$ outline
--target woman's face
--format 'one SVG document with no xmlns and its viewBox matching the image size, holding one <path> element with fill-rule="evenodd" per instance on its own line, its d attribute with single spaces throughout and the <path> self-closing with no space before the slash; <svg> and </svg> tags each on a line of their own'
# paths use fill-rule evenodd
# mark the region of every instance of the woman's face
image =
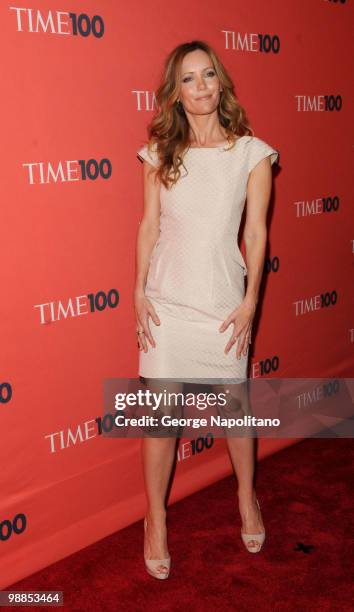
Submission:
<svg viewBox="0 0 354 612">
<path fill-rule="evenodd" d="M 209 55 L 203 50 L 197 49 L 187 54 L 183 60 L 181 70 L 179 99 L 180 99 L 186 112 L 199 115 L 212 113 L 216 109 L 219 103 L 220 95 L 220 83 Z"/>
</svg>

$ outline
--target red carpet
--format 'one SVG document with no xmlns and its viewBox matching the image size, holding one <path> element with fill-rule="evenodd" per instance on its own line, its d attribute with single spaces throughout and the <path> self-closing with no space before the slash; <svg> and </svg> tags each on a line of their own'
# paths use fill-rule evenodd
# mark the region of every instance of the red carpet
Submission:
<svg viewBox="0 0 354 612">
<path fill-rule="evenodd" d="M 169 547 L 172 558 L 171 576 L 167 581 L 158 581 L 145 572 L 142 552 L 143 525 L 141 521 L 13 585 L 5 590 L 62 590 L 64 594 L 64 609 L 72 611 L 158 610 L 175 611 L 189 610 L 246 611 L 352 611 L 354 596 L 352 585 L 353 549 L 353 500 L 350 480 L 352 476 L 353 444 L 351 439 L 308 439 L 269 457 L 259 463 L 257 490 L 267 534 L 266 542 L 260 554 L 250 554 L 244 548 L 239 535 L 240 521 L 236 505 L 234 478 L 229 477 L 169 507 Z"/>
</svg>

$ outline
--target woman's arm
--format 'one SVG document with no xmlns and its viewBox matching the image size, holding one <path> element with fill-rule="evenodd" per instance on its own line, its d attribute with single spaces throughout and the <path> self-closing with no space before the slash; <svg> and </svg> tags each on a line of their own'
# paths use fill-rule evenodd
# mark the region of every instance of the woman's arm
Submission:
<svg viewBox="0 0 354 612">
<path fill-rule="evenodd" d="M 244 231 L 244 238 L 246 246 L 247 272 L 247 288 L 244 301 L 251 306 L 255 311 L 258 300 L 258 296 L 264 267 L 265 254 L 267 238 L 267 229 L 266 222 L 272 186 L 272 175 L 270 158 L 269 156 L 262 159 L 253 169 L 250 173 L 247 186 L 247 196 L 246 219 Z"/>
<path fill-rule="evenodd" d="M 144 160 L 143 165 L 144 195 L 144 210 L 142 219 L 139 225 L 136 246 L 136 273 L 135 292 L 140 293 L 144 293 L 151 254 L 160 233 L 160 182 L 156 176 L 155 168 L 148 162 Z"/>
<path fill-rule="evenodd" d="M 155 324 L 159 325 L 160 321 L 151 302 L 145 295 L 145 287 L 150 264 L 150 259 L 152 251 L 160 233 L 160 180 L 157 178 L 155 168 L 148 162 L 144 160 L 143 165 L 144 193 L 144 210 L 142 219 L 139 225 L 136 244 L 136 276 L 134 294 L 134 301 L 137 329 L 144 331 L 144 334 L 138 334 L 139 350 L 144 350 L 146 353 L 148 349 L 147 339 L 154 348 L 156 345 L 150 330 L 148 317 L 150 315 Z"/>
</svg>

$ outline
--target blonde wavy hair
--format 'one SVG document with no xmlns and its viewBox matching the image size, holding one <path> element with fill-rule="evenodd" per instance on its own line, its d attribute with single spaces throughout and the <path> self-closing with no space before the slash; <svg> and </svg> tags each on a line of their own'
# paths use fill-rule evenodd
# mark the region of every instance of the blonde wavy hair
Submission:
<svg viewBox="0 0 354 612">
<path fill-rule="evenodd" d="M 227 139 L 232 148 L 239 137 L 246 135 L 254 135 L 254 131 L 250 126 L 244 109 L 239 102 L 234 91 L 234 85 L 227 71 L 211 46 L 202 40 L 194 40 L 190 42 L 180 44 L 171 51 L 165 62 L 160 84 L 156 92 L 157 112 L 147 127 L 148 137 L 147 144 L 150 154 L 153 148 L 158 157 L 160 164 L 156 174 L 167 189 L 177 182 L 181 175 L 179 168 L 183 163 L 183 155 L 190 145 L 189 138 L 190 129 L 188 120 L 181 102 L 177 102 L 180 88 L 179 82 L 183 58 L 190 52 L 199 49 L 205 51 L 210 57 L 221 86 L 220 99 L 217 111 L 220 123 L 226 131 Z"/>
</svg>

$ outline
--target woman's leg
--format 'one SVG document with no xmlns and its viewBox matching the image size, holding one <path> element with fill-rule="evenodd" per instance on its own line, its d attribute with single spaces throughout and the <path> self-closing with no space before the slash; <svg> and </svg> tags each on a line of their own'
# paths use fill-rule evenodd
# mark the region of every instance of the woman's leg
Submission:
<svg viewBox="0 0 354 612">
<path fill-rule="evenodd" d="M 166 431 L 161 427 L 159 432 L 164 432 L 162 436 L 156 438 L 152 437 L 155 433 L 150 429 L 150 434 L 142 439 L 142 455 L 143 469 L 147 506 L 146 516 L 148 525 L 146 543 L 145 556 L 151 559 L 164 558 L 168 556 L 166 520 L 166 494 L 176 454 L 177 431 L 173 437 L 166 437 Z M 146 379 L 147 387 L 151 392 L 158 393 L 166 391 L 170 393 L 181 393 L 183 389 L 183 383 L 150 379 Z M 181 411 L 181 401 L 176 404 L 169 405 L 165 403 L 160 404 L 161 411 L 151 411 L 152 416 L 160 417 L 164 414 L 179 416 Z"/>
<path fill-rule="evenodd" d="M 245 427 L 238 432 L 234 430 L 231 435 L 226 435 L 227 444 L 230 457 L 237 480 L 238 487 L 237 491 L 238 497 L 238 504 L 243 526 L 243 532 L 256 534 L 263 532 L 264 528 L 261 514 L 256 503 L 256 494 L 254 481 L 255 473 L 255 440 L 256 430 L 250 427 Z M 222 408 L 222 416 L 226 417 L 241 418 L 245 415 L 251 415 L 249 399 L 249 394 L 247 380 L 238 384 L 230 384 L 213 385 L 215 393 L 224 392 L 228 400 L 227 405 Z"/>
</svg>

